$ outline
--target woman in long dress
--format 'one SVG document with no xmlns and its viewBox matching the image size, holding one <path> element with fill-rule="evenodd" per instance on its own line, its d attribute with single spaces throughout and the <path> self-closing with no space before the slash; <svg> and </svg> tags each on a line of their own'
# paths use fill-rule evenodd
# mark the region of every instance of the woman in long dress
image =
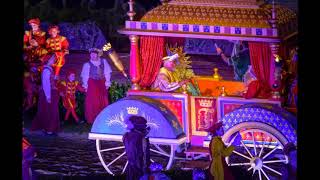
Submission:
<svg viewBox="0 0 320 180">
<path fill-rule="evenodd" d="M 58 106 L 59 100 L 59 96 L 56 85 L 54 81 L 54 77 L 52 65 L 54 64 L 56 60 L 56 55 L 51 55 L 46 64 L 43 68 L 43 71 L 41 75 L 42 88 L 40 90 L 38 106 L 38 110 L 35 119 L 33 120 L 31 130 L 44 130 L 44 132 L 50 135 L 51 134 L 56 133 L 58 132 L 60 127 L 59 112 Z"/>
<path fill-rule="evenodd" d="M 86 89 L 85 108 L 85 118 L 89 124 L 93 124 L 96 117 L 109 103 L 108 98 L 108 89 L 112 83 L 110 82 L 111 70 L 110 66 L 105 59 L 101 58 L 103 51 L 96 48 L 92 48 L 89 50 L 90 58 L 89 62 L 85 63 L 83 66 L 81 74 L 82 82 L 82 86 Z"/>
</svg>

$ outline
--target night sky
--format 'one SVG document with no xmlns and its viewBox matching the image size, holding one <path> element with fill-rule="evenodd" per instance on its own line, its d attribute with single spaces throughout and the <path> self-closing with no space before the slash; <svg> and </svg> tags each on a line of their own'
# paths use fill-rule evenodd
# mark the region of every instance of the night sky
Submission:
<svg viewBox="0 0 320 180">
<path fill-rule="evenodd" d="M 107 8 L 112 8 L 114 5 L 115 0 L 95 0 L 95 7 L 98 8 L 104 8 L 109 9 Z M 135 0 L 135 2 L 137 2 L 142 5 L 148 10 L 160 4 L 160 0 Z M 67 4 L 67 7 L 80 7 L 80 3 L 84 0 L 66 0 Z M 62 4 L 63 0 L 50 0 L 50 1 L 53 6 L 58 8 L 62 8 Z M 43 0 L 29 0 L 29 2 L 33 5 L 34 5 L 42 1 Z M 128 2 L 128 0 L 127 0 L 123 0 L 121 1 Z M 87 2 L 90 2 L 90 0 L 87 0 Z"/>
</svg>

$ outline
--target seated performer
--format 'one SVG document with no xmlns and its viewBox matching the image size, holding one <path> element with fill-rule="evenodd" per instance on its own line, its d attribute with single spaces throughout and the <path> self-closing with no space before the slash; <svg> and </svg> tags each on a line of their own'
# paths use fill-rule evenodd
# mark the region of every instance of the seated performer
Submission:
<svg viewBox="0 0 320 180">
<path fill-rule="evenodd" d="M 67 74 L 67 81 L 61 81 L 58 83 L 58 87 L 63 100 L 63 105 L 64 107 L 67 111 L 64 119 L 65 121 L 68 120 L 70 113 L 71 113 L 77 124 L 79 122 L 79 118 L 76 113 L 76 107 L 77 103 L 76 102 L 76 98 L 75 94 L 77 90 L 83 92 L 85 92 L 84 88 L 80 85 L 79 81 L 76 81 L 75 79 L 76 75 L 74 71 L 73 70 L 69 70 L 69 71 Z"/>
<path fill-rule="evenodd" d="M 82 81 L 82 85 L 86 91 L 85 106 L 85 118 L 89 124 L 93 124 L 96 117 L 101 111 L 103 109 L 109 104 L 108 97 L 108 89 L 111 85 L 111 80 L 110 82 L 111 74 L 112 70 L 106 59 L 100 58 L 103 54 L 102 50 L 96 48 L 92 48 L 89 50 L 90 58 L 89 62 L 85 63 L 83 66 L 81 74 Z"/>
<path fill-rule="evenodd" d="M 30 69 L 35 61 L 39 60 L 41 61 L 43 56 L 48 52 L 45 48 L 46 37 L 46 33 L 40 29 L 40 20 L 37 18 L 28 21 L 28 22 L 32 29 L 29 31 L 25 31 L 24 38 L 24 44 L 23 48 L 25 53 L 25 60 L 27 64 L 28 69 Z"/>
<path fill-rule="evenodd" d="M 67 54 L 69 54 L 69 49 L 68 51 L 69 45 L 69 43 L 66 37 L 59 35 L 60 31 L 58 26 L 54 25 L 54 26 L 49 27 L 48 31 L 51 37 L 46 40 L 46 47 L 49 53 L 55 53 L 57 58 L 57 60 L 53 67 L 54 67 L 54 73 L 56 79 L 58 75 L 59 77 L 60 70 L 65 63 L 65 57 L 63 57 Z"/>
<path fill-rule="evenodd" d="M 152 86 L 152 89 L 158 91 L 171 92 L 175 91 L 179 88 L 184 84 L 185 84 L 190 81 L 189 80 L 185 80 L 180 82 L 177 82 L 176 78 L 173 76 L 173 72 L 175 69 L 176 64 L 175 62 L 178 58 L 179 57 L 178 54 L 175 54 L 171 56 L 167 56 L 162 59 L 163 61 L 163 66 L 160 70 L 155 81 Z"/>
</svg>

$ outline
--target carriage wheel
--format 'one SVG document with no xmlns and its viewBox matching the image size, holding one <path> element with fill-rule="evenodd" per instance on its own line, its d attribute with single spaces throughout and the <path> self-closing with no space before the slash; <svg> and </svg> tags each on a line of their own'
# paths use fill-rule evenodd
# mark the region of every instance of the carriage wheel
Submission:
<svg viewBox="0 0 320 180">
<path fill-rule="evenodd" d="M 169 170 L 171 167 L 173 163 L 174 159 L 180 159 L 176 157 L 175 158 L 176 145 L 171 145 L 155 144 L 151 144 L 150 149 L 150 158 L 151 162 L 157 162 L 162 164 L 165 169 L 165 170 Z"/>
<path fill-rule="evenodd" d="M 269 180 L 271 176 L 272 177 L 278 177 L 282 176 L 281 169 L 284 165 L 288 163 L 288 157 L 284 154 L 283 149 L 284 145 L 288 142 L 284 136 L 278 131 L 274 128 L 268 125 L 262 123 L 254 122 L 246 122 L 237 125 L 229 129 L 224 135 L 222 139 L 227 146 L 233 145 L 235 149 L 231 155 L 232 156 L 227 157 L 226 161 L 229 166 L 241 166 L 241 168 L 247 171 L 252 171 L 252 178 L 261 180 L 265 178 Z"/>
<path fill-rule="evenodd" d="M 109 143 L 116 143 L 114 142 L 96 139 L 96 148 L 98 156 L 103 166 L 108 173 L 112 175 L 118 174 L 121 168 L 122 168 L 122 170 L 120 174 L 124 173 L 128 163 L 125 153 L 125 148 L 122 142 L 118 142 L 118 146 L 110 148 L 111 144 Z"/>
<path fill-rule="evenodd" d="M 118 145 L 115 147 L 110 147 L 113 142 L 96 139 L 96 147 L 98 155 L 99 158 L 103 166 L 108 173 L 112 175 L 120 174 L 124 173 L 128 164 L 127 158 L 126 155 L 125 148 L 122 142 L 118 142 Z M 166 170 L 170 169 L 173 163 L 174 159 L 178 159 L 175 156 L 176 145 L 151 144 L 150 149 L 150 158 L 151 162 L 156 162 L 161 163 Z"/>
</svg>

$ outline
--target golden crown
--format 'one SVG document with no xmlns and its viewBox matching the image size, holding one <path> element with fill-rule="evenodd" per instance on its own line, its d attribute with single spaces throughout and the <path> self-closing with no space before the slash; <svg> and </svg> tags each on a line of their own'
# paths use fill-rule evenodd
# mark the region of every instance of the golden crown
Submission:
<svg viewBox="0 0 320 180">
<path fill-rule="evenodd" d="M 213 102 L 212 100 L 199 100 L 200 106 L 203 107 L 211 107 Z"/>
<path fill-rule="evenodd" d="M 137 115 L 138 113 L 139 108 L 135 107 L 127 107 L 127 112 L 128 114 Z"/>
</svg>

